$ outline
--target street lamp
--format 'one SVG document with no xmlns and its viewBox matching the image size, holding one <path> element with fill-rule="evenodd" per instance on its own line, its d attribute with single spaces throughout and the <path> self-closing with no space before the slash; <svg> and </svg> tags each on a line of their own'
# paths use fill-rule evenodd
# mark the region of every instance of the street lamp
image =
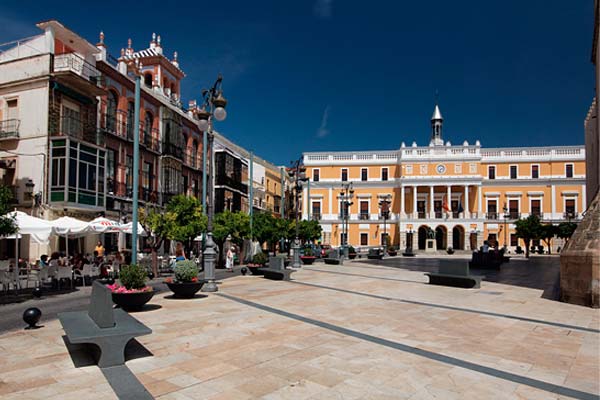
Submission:
<svg viewBox="0 0 600 400">
<path fill-rule="evenodd" d="M 507 222 L 510 217 L 511 219 L 511 214 L 510 214 L 505 202 L 503 209 L 504 215 L 503 214 L 504 224 L 504 246 L 503 246 L 506 250 L 507 246 Z"/>
<path fill-rule="evenodd" d="M 293 259 L 292 268 L 301 268 L 300 255 L 299 223 L 299 194 L 302 189 L 302 182 L 308 181 L 308 179 L 305 175 L 306 168 L 302 164 L 302 158 L 291 162 L 292 166 L 287 169 L 289 176 L 294 179 L 295 203 L 295 213 L 296 227 L 294 243 L 292 247 L 293 251 Z"/>
<path fill-rule="evenodd" d="M 205 277 L 206 281 L 201 290 L 204 292 L 214 292 L 218 291 L 215 279 L 215 268 L 216 258 L 218 253 L 216 244 L 213 239 L 213 216 L 214 212 L 213 175 L 214 154 L 213 149 L 214 137 L 212 121 L 214 117 L 217 121 L 222 121 L 226 118 L 227 114 L 225 109 L 227 102 L 222 93 L 222 77 L 220 74 L 210 90 L 204 89 L 202 92 L 204 102 L 201 108 L 195 111 L 198 122 L 199 129 L 207 134 L 207 148 L 209 159 L 207 177 L 207 189 L 203 195 L 203 203 L 206 203 L 206 210 L 208 219 L 207 224 L 206 240 L 203 255 L 203 260 L 205 267 Z M 206 169 L 206 157 L 204 160 L 204 169 Z"/>
<path fill-rule="evenodd" d="M 342 221 L 342 249 L 344 257 L 348 257 L 348 245 L 347 247 L 348 240 L 349 222 L 348 224 L 349 214 L 349 207 L 353 204 L 352 200 L 354 196 L 354 191 L 352 186 L 352 182 L 346 184 L 342 184 L 342 191 L 340 192 L 340 196 L 342 207 L 341 213 Z"/>
<path fill-rule="evenodd" d="M 387 252 L 387 237 L 386 222 L 389 217 L 389 213 L 390 213 L 389 209 L 390 201 L 390 195 L 386 195 L 382 200 L 380 200 L 379 204 L 381 211 L 381 217 L 383 218 L 384 224 L 384 238 L 383 242 L 384 252 L 384 256 Z"/>
</svg>

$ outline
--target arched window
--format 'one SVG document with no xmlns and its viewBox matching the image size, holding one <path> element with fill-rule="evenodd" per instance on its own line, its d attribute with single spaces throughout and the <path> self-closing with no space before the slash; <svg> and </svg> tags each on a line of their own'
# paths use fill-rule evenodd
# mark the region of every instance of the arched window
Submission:
<svg viewBox="0 0 600 400">
<path fill-rule="evenodd" d="M 118 100 L 118 95 L 114 91 L 110 90 L 108 93 L 107 99 L 106 122 L 106 127 L 108 131 L 112 132 L 116 132 L 116 120 Z"/>
<path fill-rule="evenodd" d="M 150 145 L 152 141 L 153 116 L 151 112 L 147 111 L 146 111 L 145 115 L 144 124 L 144 142 L 146 145 Z"/>
<path fill-rule="evenodd" d="M 197 166 L 198 150 L 198 144 L 196 140 L 194 140 L 192 144 L 191 163 L 194 168 Z"/>
<path fill-rule="evenodd" d="M 148 72 L 144 74 L 144 83 L 146 87 L 151 88 L 152 86 L 153 78 L 152 74 Z"/>
</svg>

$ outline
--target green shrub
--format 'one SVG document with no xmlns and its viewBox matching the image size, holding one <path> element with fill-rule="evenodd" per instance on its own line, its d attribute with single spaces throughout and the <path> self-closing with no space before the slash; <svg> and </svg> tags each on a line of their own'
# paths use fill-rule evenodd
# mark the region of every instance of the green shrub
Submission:
<svg viewBox="0 0 600 400">
<path fill-rule="evenodd" d="M 174 268 L 175 280 L 181 282 L 192 282 L 193 278 L 197 278 L 198 272 L 198 268 L 195 262 L 190 260 L 181 260 L 176 263 Z"/>
<path fill-rule="evenodd" d="M 350 245 L 349 247 L 348 245 L 348 253 L 356 253 L 356 251 L 354 247 Z"/>
<path fill-rule="evenodd" d="M 304 250 L 304 254 L 303 255 L 307 257 L 311 257 L 315 255 L 314 254 L 312 248 L 308 247 L 307 246 Z"/>
<path fill-rule="evenodd" d="M 253 258 L 253 264 L 265 265 L 268 260 L 267 261 L 267 257 L 265 254 L 261 252 L 262 253 L 257 253 Z"/>
<path fill-rule="evenodd" d="M 145 282 L 147 278 L 147 271 L 142 267 L 138 265 L 125 265 L 120 268 L 119 279 L 122 285 L 129 289 L 141 289 L 145 287 Z"/>
</svg>

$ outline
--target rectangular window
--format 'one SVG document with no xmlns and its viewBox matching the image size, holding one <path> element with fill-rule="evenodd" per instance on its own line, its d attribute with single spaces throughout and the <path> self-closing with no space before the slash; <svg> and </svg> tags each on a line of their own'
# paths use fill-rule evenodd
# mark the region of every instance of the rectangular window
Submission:
<svg viewBox="0 0 600 400">
<path fill-rule="evenodd" d="M 566 199 L 565 202 L 565 213 L 572 215 L 576 214 L 575 213 L 575 200 L 573 199 Z"/>
<path fill-rule="evenodd" d="M 187 194 L 188 186 L 188 177 L 187 175 L 183 175 L 183 194 Z"/>
<path fill-rule="evenodd" d="M 454 165 L 454 173 L 462 173 L 462 164 L 458 164 L 458 163 Z"/>
<path fill-rule="evenodd" d="M 531 177 L 532 179 L 536 179 L 539 178 L 539 166 L 537 165 L 532 165 L 531 168 Z"/>
<path fill-rule="evenodd" d="M 531 202 L 531 214 L 535 215 L 539 217 L 541 216 L 541 200 L 537 199 L 532 199 Z"/>
<path fill-rule="evenodd" d="M 107 149 L 107 174 L 108 188 L 108 192 L 117 193 L 116 177 L 117 165 L 116 150 Z"/>
<path fill-rule="evenodd" d="M 18 119 L 18 100 L 16 99 L 6 100 L 7 108 L 7 115 L 6 120 L 14 120 Z"/>
<path fill-rule="evenodd" d="M 518 246 L 518 239 L 516 234 L 515 233 L 511 233 L 510 236 L 510 246 L 514 247 Z"/>
<path fill-rule="evenodd" d="M 381 180 L 383 181 L 387 181 L 388 179 L 388 168 L 382 168 L 381 173 Z"/>
<path fill-rule="evenodd" d="M 497 200 L 488 200 L 487 203 L 487 218 L 490 219 L 497 219 Z"/>
<path fill-rule="evenodd" d="M 312 218 L 316 220 L 322 219 L 321 218 L 321 202 L 312 202 Z"/>
<path fill-rule="evenodd" d="M 488 179 L 495 179 L 496 177 L 496 170 L 495 166 L 488 166 Z"/>
<path fill-rule="evenodd" d="M 360 236 L 360 242 L 361 246 L 368 246 L 368 233 L 361 233 Z"/>
<path fill-rule="evenodd" d="M 475 164 L 471 163 L 470 165 L 469 163 L 469 170 L 470 174 L 474 174 L 477 173 L 477 164 Z"/>
<path fill-rule="evenodd" d="M 367 201 L 360 201 L 360 219 L 363 220 L 368 220 L 369 218 L 369 202 Z"/>
<path fill-rule="evenodd" d="M 515 165 L 511 165 L 510 168 L 510 179 L 517 179 L 518 173 L 517 166 Z"/>
<path fill-rule="evenodd" d="M 347 244 L 347 234 L 345 233 L 341 233 L 340 236 L 340 244 L 343 245 Z"/>
<path fill-rule="evenodd" d="M 345 168 L 344 167 L 341 171 L 341 180 L 345 182 L 346 181 L 348 181 L 348 170 Z"/>
<path fill-rule="evenodd" d="M 313 172 L 313 182 L 318 182 L 319 180 L 320 174 L 320 170 L 316 169 L 314 169 Z"/>
<path fill-rule="evenodd" d="M 515 199 L 516 200 L 509 200 L 509 208 L 510 218 L 513 219 L 518 219 L 519 217 L 519 201 Z"/>
<path fill-rule="evenodd" d="M 565 174 L 566 178 L 573 178 L 573 164 L 566 164 L 565 167 Z"/>
<path fill-rule="evenodd" d="M 427 165 L 420 165 L 420 174 L 424 175 L 427 174 Z"/>
<path fill-rule="evenodd" d="M 413 174 L 413 166 L 411 165 L 406 165 L 406 173 L 407 175 L 412 174 Z"/>
<path fill-rule="evenodd" d="M 366 168 L 362 168 L 361 171 L 361 181 L 367 181 L 368 179 L 368 169 Z"/>
<path fill-rule="evenodd" d="M 343 201 L 340 201 L 340 219 L 345 219 L 349 212 L 349 207 L 347 202 Z"/>
</svg>

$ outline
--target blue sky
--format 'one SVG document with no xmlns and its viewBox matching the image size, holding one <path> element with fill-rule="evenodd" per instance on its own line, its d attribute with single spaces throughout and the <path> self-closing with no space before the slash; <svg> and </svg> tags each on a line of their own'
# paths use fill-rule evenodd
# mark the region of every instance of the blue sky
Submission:
<svg viewBox="0 0 600 400">
<path fill-rule="evenodd" d="M 437 89 L 444 122 L 444 139 L 456 144 L 479 139 L 485 147 L 583 144 L 583 119 L 594 95 L 593 67 L 590 60 L 593 19 L 593 0 L 416 1 L 292 0 L 230 0 L 195 2 L 44 2 L 26 3 L 9 0 L 0 4 L 0 43 L 37 33 L 34 23 L 54 17 L 95 44 L 100 30 L 104 30 L 110 53 L 116 56 L 131 36 L 135 50 L 147 47 L 153 31 L 161 35 L 166 54 L 178 51 L 181 68 L 187 73 L 182 92 L 184 100 L 199 98 L 201 89 L 210 85 L 220 71 L 223 75 L 225 95 L 229 101 L 228 119 L 216 128 L 244 147 L 277 164 L 287 164 L 305 151 L 396 149 L 402 142 L 426 145 L 429 139 L 429 123 Z"/>
</svg>

